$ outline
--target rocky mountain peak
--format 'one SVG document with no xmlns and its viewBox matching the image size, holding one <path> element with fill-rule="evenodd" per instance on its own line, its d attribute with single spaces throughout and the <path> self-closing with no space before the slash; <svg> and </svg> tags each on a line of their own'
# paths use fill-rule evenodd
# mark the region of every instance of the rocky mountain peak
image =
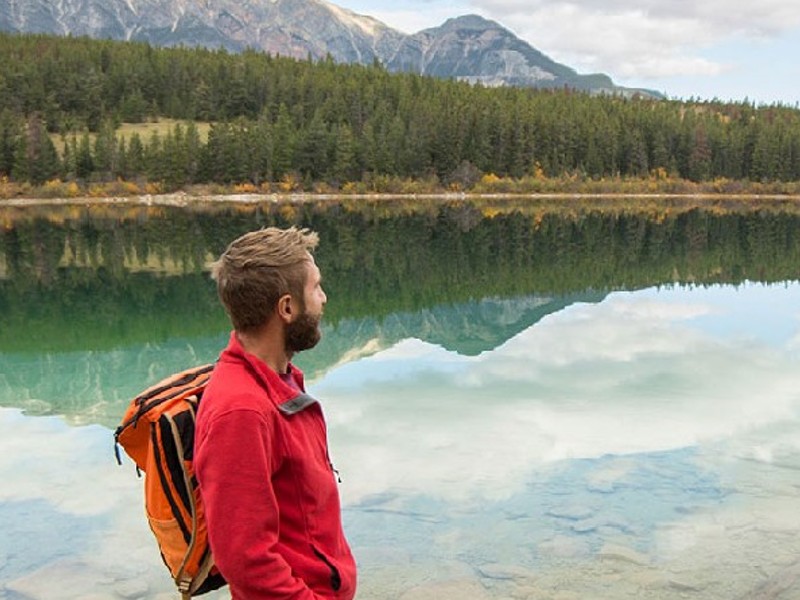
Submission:
<svg viewBox="0 0 800 600">
<path fill-rule="evenodd" d="M 555 62 L 497 23 L 474 14 L 453 17 L 440 25 L 409 36 L 369 16 L 362 15 L 323 0 L 97 0 L 0 0 L 0 32 L 45 33 L 147 42 L 159 46 L 185 45 L 224 48 L 234 52 L 251 48 L 285 56 L 323 58 L 329 55 L 339 62 L 369 64 L 377 59 L 391 71 L 407 71 L 440 77 L 455 78 L 494 86 L 569 87 L 592 91 L 620 91 L 606 75 L 579 75 L 573 69 Z"/>
<path fill-rule="evenodd" d="M 438 29 L 447 32 L 461 30 L 477 30 L 504 29 L 500 24 L 476 14 L 469 14 L 447 19 Z"/>
</svg>

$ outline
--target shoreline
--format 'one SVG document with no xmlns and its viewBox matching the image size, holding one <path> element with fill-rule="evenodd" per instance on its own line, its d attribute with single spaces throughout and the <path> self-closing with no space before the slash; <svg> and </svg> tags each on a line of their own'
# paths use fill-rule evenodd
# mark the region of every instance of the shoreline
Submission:
<svg viewBox="0 0 800 600">
<path fill-rule="evenodd" d="M 194 195 L 179 192 L 154 195 L 94 197 L 90 196 L 43 198 L 13 198 L 0 200 L 0 208 L 16 208 L 32 206 L 108 205 L 189 207 L 194 204 L 210 203 L 219 204 L 301 203 L 352 200 L 381 201 L 414 201 L 422 200 L 447 201 L 550 200 L 648 200 L 714 202 L 746 201 L 750 203 L 765 202 L 800 203 L 800 194 L 757 194 L 743 193 L 737 194 L 715 193 L 497 193 L 480 193 L 458 192 L 397 194 L 393 193 L 380 193 L 358 194 L 304 192 L 300 193 L 229 194 Z"/>
</svg>

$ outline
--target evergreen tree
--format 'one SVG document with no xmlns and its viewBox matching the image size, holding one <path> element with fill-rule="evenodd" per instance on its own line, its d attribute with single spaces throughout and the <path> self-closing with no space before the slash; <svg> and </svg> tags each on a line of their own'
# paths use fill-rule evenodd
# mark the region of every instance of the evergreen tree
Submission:
<svg viewBox="0 0 800 600">
<path fill-rule="evenodd" d="M 108 180 L 112 178 L 117 169 L 117 160 L 116 156 L 117 142 L 115 135 L 115 129 L 111 120 L 105 120 L 99 129 L 94 141 L 94 169 L 103 179 Z"/>
<path fill-rule="evenodd" d="M 147 113 L 147 102 L 138 87 L 134 87 L 132 91 L 126 94 L 121 100 L 119 113 L 121 118 L 124 122 L 135 123 L 143 122 Z"/>
<path fill-rule="evenodd" d="M 313 180 L 319 180 L 329 167 L 329 137 L 327 128 L 323 120 L 321 111 L 317 110 L 307 127 L 301 134 L 297 144 L 297 148 L 294 160 L 295 168 L 305 176 Z"/>
<path fill-rule="evenodd" d="M 14 156 L 14 162 L 11 175 L 18 180 L 26 180 L 38 185 L 54 177 L 58 174 L 60 167 L 57 153 L 42 120 L 36 113 L 30 117 L 24 130 L 19 137 Z"/>
<path fill-rule="evenodd" d="M 169 189 L 176 189 L 181 187 L 186 181 L 186 174 L 187 168 L 183 128 L 178 122 L 164 137 L 162 143 L 162 156 L 164 161 L 163 180 Z"/>
<path fill-rule="evenodd" d="M 166 168 L 161 136 L 157 130 L 153 130 L 144 149 L 144 156 L 145 174 L 149 181 L 160 182 L 165 180 Z"/>
<path fill-rule="evenodd" d="M 91 141 L 88 132 L 84 132 L 78 144 L 75 161 L 76 176 L 80 179 L 88 179 L 92 174 L 94 170 L 94 159 L 91 148 Z"/>
<path fill-rule="evenodd" d="M 126 177 L 131 178 L 135 176 L 144 174 L 146 167 L 144 146 L 138 133 L 135 132 L 131 134 L 130 140 L 127 145 L 126 160 L 127 172 Z"/>
<path fill-rule="evenodd" d="M 354 181 L 358 177 L 355 150 L 355 140 L 351 129 L 348 124 L 343 123 L 337 127 L 334 139 L 334 160 L 331 175 L 339 184 L 350 181 Z"/>
<path fill-rule="evenodd" d="M 183 158 L 184 162 L 185 178 L 188 183 L 194 183 L 198 181 L 198 176 L 200 172 L 200 167 L 202 151 L 202 144 L 199 132 L 195 123 L 191 120 L 186 127 L 185 135 L 183 137 Z"/>
<path fill-rule="evenodd" d="M 591 177 L 642 176 L 658 169 L 701 182 L 720 177 L 775 181 L 800 180 L 800 111 L 797 107 L 691 100 L 684 102 L 587 95 L 571 91 L 492 88 L 410 74 L 390 74 L 378 65 L 367 67 L 273 57 L 252 51 L 235 54 L 200 48 L 156 48 L 143 43 L 0 33 L 0 108 L 0 173 L 29 181 L 51 171 L 50 151 L 44 138 L 28 137 L 30 116 L 37 115 L 45 132 L 77 135 L 80 143 L 67 145 L 62 172 L 68 177 L 166 177 L 176 185 L 207 181 L 261 181 L 299 172 L 308 180 L 360 178 L 366 173 L 407 177 L 455 177 L 467 163 L 486 173 L 518 177 L 541 167 L 549 176 L 580 171 Z M 133 142 L 122 144 L 115 136 L 119 118 L 134 122 L 166 116 L 214 122 L 216 130 L 204 143 L 187 122 L 164 141 L 168 149 Z M 98 134 L 87 148 L 82 136 L 86 130 Z M 33 175 L 33 163 L 45 168 Z"/>
<path fill-rule="evenodd" d="M 276 121 L 273 130 L 274 141 L 273 152 L 273 168 L 276 179 L 280 178 L 294 169 L 295 163 L 296 132 L 294 123 L 285 104 L 280 104 Z"/>
<path fill-rule="evenodd" d="M 689 179 L 696 181 L 701 181 L 709 178 L 711 174 L 711 150 L 706 130 L 700 123 L 695 129 L 689 157 Z"/>
<path fill-rule="evenodd" d="M 126 141 L 124 137 L 121 136 L 116 138 L 117 142 L 115 153 L 115 167 L 113 175 L 116 178 L 131 179 L 132 174 L 128 166 L 128 157 Z"/>
<path fill-rule="evenodd" d="M 265 111 L 259 118 L 251 129 L 251 134 L 248 138 L 247 153 L 251 157 L 249 179 L 254 183 L 259 184 L 272 178 L 273 146 L 273 140 L 272 125 L 269 119 L 268 115 Z"/>
<path fill-rule="evenodd" d="M 11 176 L 14 165 L 16 149 L 20 135 L 19 124 L 10 111 L 4 109 L 0 115 L 0 176 Z"/>
<path fill-rule="evenodd" d="M 77 169 L 76 165 L 78 152 L 77 139 L 73 133 L 70 137 L 62 136 L 62 141 L 64 150 L 63 154 L 61 171 L 63 180 L 71 180 L 77 178 Z"/>
</svg>

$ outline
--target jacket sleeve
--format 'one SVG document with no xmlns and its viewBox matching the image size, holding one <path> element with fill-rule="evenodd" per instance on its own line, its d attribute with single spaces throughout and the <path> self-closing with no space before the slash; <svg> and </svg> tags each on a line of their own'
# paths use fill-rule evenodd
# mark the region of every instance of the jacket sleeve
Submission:
<svg viewBox="0 0 800 600">
<path fill-rule="evenodd" d="M 234 596 L 254 600 L 316 600 L 320 597 L 313 593 L 302 580 L 294 576 L 289 565 L 276 550 L 279 526 L 279 510 L 270 477 L 276 467 L 272 429 L 264 416 L 254 410 L 238 409 L 219 415 L 210 423 L 205 436 L 196 446 L 195 467 L 206 517 L 210 544 L 216 565 L 231 587 Z"/>
</svg>

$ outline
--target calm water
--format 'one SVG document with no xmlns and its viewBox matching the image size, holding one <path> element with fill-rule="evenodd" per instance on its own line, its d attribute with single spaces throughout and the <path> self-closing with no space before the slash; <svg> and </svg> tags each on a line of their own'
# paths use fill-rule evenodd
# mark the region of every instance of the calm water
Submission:
<svg viewBox="0 0 800 600">
<path fill-rule="evenodd" d="M 341 474 L 345 527 L 360 566 L 360 598 L 698 599 L 800 598 L 800 255 L 800 219 L 790 212 L 703 211 L 679 206 L 645 214 L 541 207 L 482 207 L 447 202 L 418 210 L 387 202 L 363 211 L 350 205 L 205 207 L 197 211 L 157 208 L 65 208 L 0 212 L 0 548 L 0 598 L 173 598 L 173 589 L 142 514 L 141 485 L 131 464 L 115 465 L 111 435 L 131 395 L 172 371 L 214 359 L 227 338 L 227 325 L 203 266 L 238 234 L 265 224 L 307 223 L 322 233 L 318 256 L 330 298 L 322 344 L 298 360 L 327 413 L 332 457 Z"/>
</svg>

